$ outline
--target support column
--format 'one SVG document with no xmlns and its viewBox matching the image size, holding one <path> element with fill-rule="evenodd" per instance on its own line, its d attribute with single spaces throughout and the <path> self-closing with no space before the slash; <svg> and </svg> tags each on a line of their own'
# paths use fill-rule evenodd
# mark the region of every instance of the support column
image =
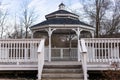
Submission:
<svg viewBox="0 0 120 80">
<path fill-rule="evenodd" d="M 31 39 L 35 38 L 34 37 L 34 35 L 35 31 L 33 31 L 31 35 Z"/>
<path fill-rule="evenodd" d="M 84 80 L 87 80 L 88 75 L 87 72 L 87 52 L 83 53 L 82 52 L 83 61 L 84 69 L 83 67 L 84 71 L 84 73 L 83 71 L 84 75 Z"/>
<path fill-rule="evenodd" d="M 31 39 L 33 39 L 33 37 L 34 33 L 31 34 Z"/>
<path fill-rule="evenodd" d="M 78 61 L 80 61 L 80 57 L 79 48 L 79 44 L 80 32 L 81 32 L 80 28 L 76 28 L 78 29 L 72 29 L 76 32 L 77 36 L 78 48 L 78 52 L 77 50 L 78 54 Z"/>
<path fill-rule="evenodd" d="M 93 39 L 94 37 L 94 31 L 90 31 L 90 32 L 92 36 Z"/>
<path fill-rule="evenodd" d="M 51 29 L 50 26 L 48 30 L 47 30 L 49 38 L 49 55 L 48 59 L 49 57 L 48 61 L 51 62 L 51 36 L 53 31 L 57 29 Z"/>
<path fill-rule="evenodd" d="M 80 57 L 79 48 L 80 42 L 79 44 L 80 32 L 79 28 L 77 28 L 77 35 L 78 47 L 78 61 L 80 61 Z"/>
<path fill-rule="evenodd" d="M 51 62 L 51 33 L 49 33 L 49 60 L 47 61 Z"/>
</svg>

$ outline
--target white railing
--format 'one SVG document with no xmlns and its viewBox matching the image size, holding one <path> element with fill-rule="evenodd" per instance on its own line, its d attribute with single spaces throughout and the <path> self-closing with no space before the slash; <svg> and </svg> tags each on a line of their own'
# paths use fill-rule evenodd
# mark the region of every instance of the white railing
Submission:
<svg viewBox="0 0 120 80">
<path fill-rule="evenodd" d="M 52 48 L 51 51 L 51 59 L 54 60 L 77 60 L 77 48 Z M 50 49 L 46 48 L 45 49 L 45 60 L 48 60 L 48 55 L 49 57 L 48 50 Z"/>
<path fill-rule="evenodd" d="M 51 56 L 52 60 L 58 60 L 56 59 L 60 60 L 58 59 L 62 60 L 61 59 L 65 60 L 69 59 L 67 60 L 76 60 L 77 58 L 77 48 L 52 48 L 51 52 Z"/>
<path fill-rule="evenodd" d="M 88 52 L 87 56 L 88 54 L 88 62 L 93 62 L 91 63 L 98 62 L 109 62 L 107 63 L 114 62 L 120 62 L 120 38 L 87 38 L 89 39 L 85 39 L 84 38 L 85 42 Z"/>
<path fill-rule="evenodd" d="M 37 51 L 40 40 L 41 39 L 0 39 L 0 66 L 7 65 L 28 65 L 26 64 L 33 65 L 37 65 L 37 60 L 38 62 L 37 57 Z"/>
<path fill-rule="evenodd" d="M 79 51 L 78 62 L 80 58 L 81 59 L 83 72 L 84 76 L 84 80 L 87 80 L 87 48 L 85 44 L 85 41 L 82 39 L 81 39 L 78 44 L 79 44 L 78 47 Z"/>
<path fill-rule="evenodd" d="M 45 45 L 44 44 L 45 40 L 43 39 L 42 41 L 41 39 L 38 49 L 37 53 L 38 51 L 38 80 L 41 80 L 41 77 L 44 64 L 44 47 Z"/>
</svg>

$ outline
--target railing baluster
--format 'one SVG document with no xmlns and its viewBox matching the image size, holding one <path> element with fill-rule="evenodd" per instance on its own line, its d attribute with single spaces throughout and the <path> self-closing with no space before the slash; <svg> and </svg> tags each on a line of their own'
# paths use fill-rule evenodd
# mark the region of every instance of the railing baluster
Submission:
<svg viewBox="0 0 120 80">
<path fill-rule="evenodd" d="M 0 44 L 0 60 L 2 55 L 1 54 L 2 51 L 1 48 L 1 41 Z"/>
<path fill-rule="evenodd" d="M 113 55 L 114 51 L 114 43 L 113 42 L 115 41 L 109 40 L 111 41 L 110 44 L 111 42 L 110 47 L 111 48 L 110 52 L 111 50 L 110 55 L 110 61 L 113 62 L 114 62 L 114 58 L 113 60 L 114 56 L 114 53 Z"/>
<path fill-rule="evenodd" d="M 92 62 L 96 61 L 95 60 L 95 54 L 96 56 L 95 51 L 95 44 L 94 46 L 95 41 L 92 41 L 92 45 L 91 49 L 92 53 L 92 58 L 93 56 Z"/>
<path fill-rule="evenodd" d="M 88 41 L 87 43 L 86 41 L 87 50 L 89 51 Z M 90 62 L 89 54 L 87 54 L 88 58 L 87 61 Z M 81 58 L 80 57 L 80 59 L 81 59 Z"/>
<path fill-rule="evenodd" d="M 103 54 L 103 40 L 101 40 L 100 52 L 101 56 L 101 62 L 103 62 L 103 57 L 104 59 Z"/>
<path fill-rule="evenodd" d="M 115 60 L 117 63 L 117 42 L 115 40 Z"/>
<path fill-rule="evenodd" d="M 100 44 L 98 40 L 98 48 L 97 46 L 98 52 L 98 62 L 102 62 L 101 61 L 100 58 L 101 60 L 100 51 Z"/>
<path fill-rule="evenodd" d="M 12 49 L 11 51 L 12 47 L 12 46 L 10 42 L 9 43 L 9 47 L 10 45 L 9 50 L 9 60 L 11 59 L 11 55 Z"/>
<path fill-rule="evenodd" d="M 7 51 L 6 47 L 7 49 L 6 45 L 8 44 L 4 43 L 4 60 L 6 60 L 6 56 L 7 58 L 6 53 L 7 52 L 6 49 Z"/>
<path fill-rule="evenodd" d="M 94 62 L 95 57 L 94 57 L 95 54 L 94 54 L 93 50 L 94 50 L 94 45 L 93 44 L 94 42 L 90 42 L 90 47 L 91 49 L 89 50 L 90 51 L 91 55 L 88 55 L 91 56 L 90 58 L 92 57 L 93 59 L 91 61 Z M 92 56 L 91 55 L 92 55 Z"/>
<path fill-rule="evenodd" d="M 13 43 L 13 48 L 12 59 L 14 59 L 15 49 L 15 43 Z"/>
<path fill-rule="evenodd" d="M 120 56 L 119 53 L 119 40 L 117 40 L 117 59 L 118 63 L 120 59 L 119 56 Z"/>
<path fill-rule="evenodd" d="M 35 44 L 33 42 L 33 53 L 35 53 L 34 55 L 34 59 L 36 57 L 35 48 Z"/>
<path fill-rule="evenodd" d="M 6 59 L 5 56 L 6 58 L 5 54 L 6 56 L 6 43 L 4 43 L 4 59 Z"/>
<path fill-rule="evenodd" d="M 4 58 L 4 50 L 5 52 L 4 47 L 4 41 L 2 44 L 3 48 L 2 46 L 2 61 Z"/>
<path fill-rule="evenodd" d="M 13 46 L 11 42 L 10 45 L 11 46 L 10 49 L 11 50 L 10 53 L 10 59 L 12 59 L 12 51 L 13 47 L 12 49 Z"/>
<path fill-rule="evenodd" d="M 63 48 L 61 48 L 60 51 L 60 58 L 63 59 L 64 58 L 63 55 Z"/>
<path fill-rule="evenodd" d="M 105 59 L 105 63 L 107 60 L 107 45 L 105 44 L 107 44 L 105 40 L 104 43 L 104 49 L 105 47 L 104 51 Z"/>
<path fill-rule="evenodd" d="M 95 54 L 95 56 L 94 63 L 96 61 L 98 57 L 96 56 L 98 56 L 97 53 L 97 46 L 96 41 L 94 41 L 94 45 L 95 45 L 93 49 Z"/>
<path fill-rule="evenodd" d="M 17 46 L 15 42 L 15 52 L 13 56 L 15 60 L 16 59 L 15 56 L 17 52 L 16 48 L 17 50 Z"/>
<path fill-rule="evenodd" d="M 116 50 L 116 40 L 114 43 L 114 61 L 115 63 L 117 58 L 116 53 L 117 53 Z"/>
<path fill-rule="evenodd" d="M 18 59 L 17 55 L 18 56 L 20 54 L 19 49 L 19 42 L 17 42 L 16 45 L 16 53 L 15 57 L 17 58 L 14 59 Z"/>
</svg>

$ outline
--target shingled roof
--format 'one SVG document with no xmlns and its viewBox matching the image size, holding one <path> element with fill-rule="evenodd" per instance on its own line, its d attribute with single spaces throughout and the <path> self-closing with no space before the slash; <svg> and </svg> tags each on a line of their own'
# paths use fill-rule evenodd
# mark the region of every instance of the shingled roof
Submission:
<svg viewBox="0 0 120 80">
<path fill-rule="evenodd" d="M 46 17 L 51 15 L 60 14 L 69 14 L 74 15 L 78 17 L 80 17 L 78 15 L 65 10 L 60 10 L 53 12 L 45 16 Z"/>
<path fill-rule="evenodd" d="M 58 24 L 56 25 L 61 25 L 65 24 L 69 25 L 73 24 L 71 25 L 82 25 L 91 27 L 93 27 L 85 23 L 80 21 L 79 18 L 79 16 L 75 14 L 65 10 L 65 8 L 64 10 L 65 6 L 63 3 L 59 5 L 59 10 L 56 11 L 49 14 L 45 16 L 46 18 L 46 20 L 31 27 L 31 28 L 34 27 L 38 27 L 39 26 L 40 27 L 41 26 L 53 24 L 52 25 L 56 24 L 54 25 Z"/>
<path fill-rule="evenodd" d="M 83 25 L 92 27 L 92 26 L 78 20 L 67 18 L 52 18 L 54 19 L 49 19 L 37 24 L 31 27 L 43 26 L 43 25 L 56 24 L 61 25 L 65 24 L 72 25 L 70 24 L 77 25 Z"/>
</svg>

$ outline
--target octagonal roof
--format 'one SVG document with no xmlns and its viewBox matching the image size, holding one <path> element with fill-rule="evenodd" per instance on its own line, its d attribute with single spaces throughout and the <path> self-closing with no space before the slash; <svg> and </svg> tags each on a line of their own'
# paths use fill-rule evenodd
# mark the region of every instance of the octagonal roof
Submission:
<svg viewBox="0 0 120 80">
<path fill-rule="evenodd" d="M 82 25 L 90 27 L 92 27 L 92 26 L 80 21 L 79 18 L 79 16 L 75 14 L 65 10 L 65 6 L 62 2 L 59 6 L 59 10 L 56 11 L 46 15 L 46 17 L 45 15 L 46 20 L 35 25 L 31 26 L 31 28 L 40 27 L 41 26 L 53 24 L 51 25 L 64 25 L 62 24 L 66 25 L 64 24 L 69 25 Z"/>
</svg>

